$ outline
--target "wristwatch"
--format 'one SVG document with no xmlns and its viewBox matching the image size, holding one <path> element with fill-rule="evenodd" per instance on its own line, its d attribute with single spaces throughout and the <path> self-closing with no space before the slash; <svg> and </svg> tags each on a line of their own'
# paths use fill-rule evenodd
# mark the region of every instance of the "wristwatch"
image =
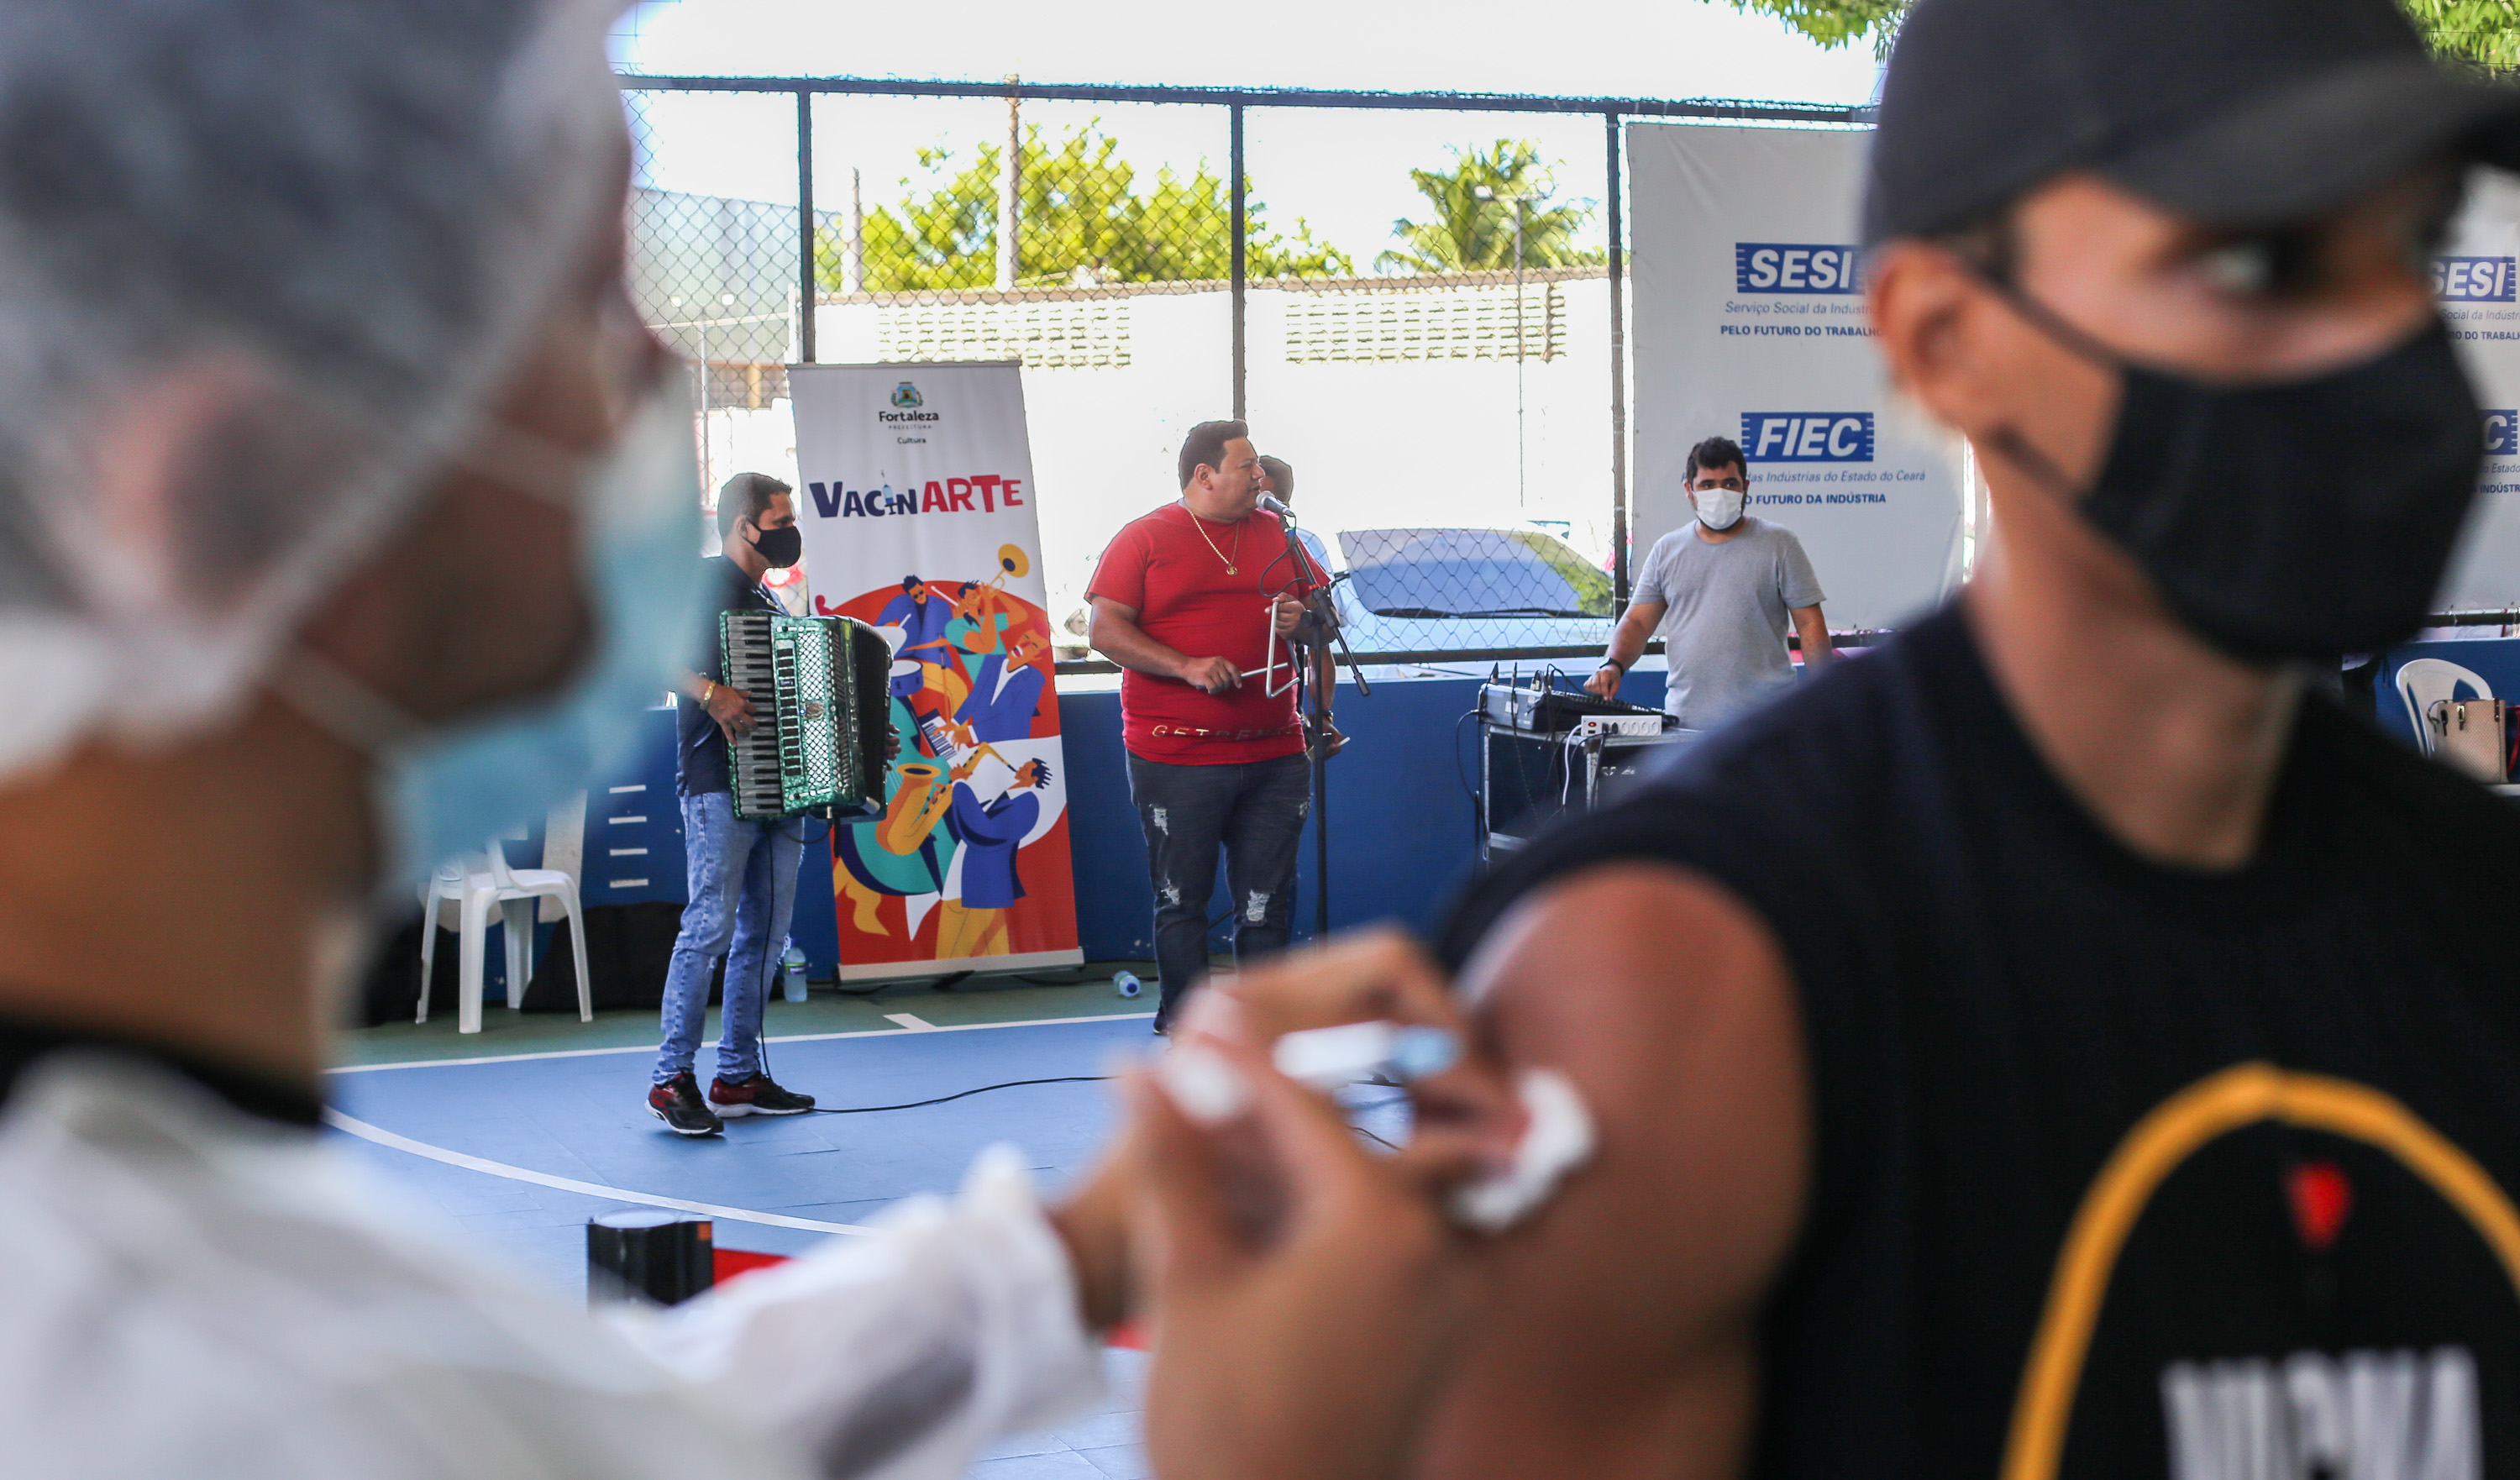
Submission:
<svg viewBox="0 0 2520 1480">
<path fill-rule="evenodd" d="M 1597 671 L 1601 667 L 1615 667 L 1623 677 L 1629 669 L 1629 664 L 1618 659 L 1614 656 L 1605 655 L 1604 659 L 1597 667 Z"/>
</svg>

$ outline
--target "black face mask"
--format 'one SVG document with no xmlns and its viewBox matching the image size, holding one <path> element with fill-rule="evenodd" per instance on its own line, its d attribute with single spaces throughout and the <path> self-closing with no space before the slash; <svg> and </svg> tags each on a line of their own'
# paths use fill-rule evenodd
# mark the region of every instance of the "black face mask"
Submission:
<svg viewBox="0 0 2520 1480">
<path fill-rule="evenodd" d="M 801 528 L 793 524 L 774 529 L 762 530 L 757 528 L 752 544 L 771 569 L 784 569 L 791 566 L 802 557 Z"/>
<path fill-rule="evenodd" d="M 2323 658 L 2386 648 L 2422 626 L 2476 491 L 2484 457 L 2482 414 L 2440 320 L 2372 359 L 2315 377 L 2273 383 L 2221 387 L 2126 361 L 2036 304 L 2006 291 L 2027 317 L 2059 344 L 2117 373 L 2122 392 L 2109 450 L 2095 482 L 2082 490 L 2008 428 L 1991 439 L 2003 453 L 2080 503 L 2086 517 L 2129 552 L 2183 623 L 2215 647 L 2244 659 Z"/>
</svg>

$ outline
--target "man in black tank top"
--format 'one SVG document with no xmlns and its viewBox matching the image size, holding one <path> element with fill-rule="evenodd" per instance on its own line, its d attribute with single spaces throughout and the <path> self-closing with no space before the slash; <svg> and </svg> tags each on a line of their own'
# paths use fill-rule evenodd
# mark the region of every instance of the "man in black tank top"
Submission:
<svg viewBox="0 0 2520 1480">
<path fill-rule="evenodd" d="M 2433 303 L 2427 270 L 2467 161 L 2517 159 L 2512 96 L 2435 71 L 2388 0 L 1920 0 L 1888 73 L 1867 200 L 1871 324 L 1901 388 L 1975 445 L 1996 506 L 1993 540 L 1959 604 L 1710 740 L 1632 800 L 1543 838 L 1463 900 L 1442 945 L 1504 1065 L 1552 1064 L 1581 1085 L 1599 1121 L 1599 1153 L 1541 1217 L 1488 1250 L 1499 1300 L 1439 1408 L 1420 1465 L 1426 1475 L 2455 1480 L 2520 1474 L 2520 827 L 2501 802 L 2304 692 L 2315 665 L 2408 636 L 2426 611 L 2480 471 L 2479 415 Z"/>
</svg>

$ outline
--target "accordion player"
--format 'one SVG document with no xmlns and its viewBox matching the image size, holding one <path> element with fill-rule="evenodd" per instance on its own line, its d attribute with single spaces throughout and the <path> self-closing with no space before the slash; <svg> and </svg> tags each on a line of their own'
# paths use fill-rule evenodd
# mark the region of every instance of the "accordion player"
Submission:
<svg viewBox="0 0 2520 1480">
<path fill-rule="evenodd" d="M 842 821 L 881 815 L 889 735 L 889 647 L 871 626 L 847 617 L 796 617 L 762 610 L 731 610 L 720 615 L 725 684 L 751 695 L 757 721 L 750 734 L 730 739 L 729 765 L 734 811 L 742 820 L 771 820 L 812 811 Z"/>
</svg>

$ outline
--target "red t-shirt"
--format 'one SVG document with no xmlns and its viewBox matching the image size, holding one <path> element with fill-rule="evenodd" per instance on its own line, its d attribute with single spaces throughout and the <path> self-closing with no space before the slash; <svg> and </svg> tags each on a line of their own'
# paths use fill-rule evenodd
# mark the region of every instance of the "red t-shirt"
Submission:
<svg viewBox="0 0 2520 1480">
<path fill-rule="evenodd" d="M 1105 550 L 1087 592 L 1137 609 L 1137 624 L 1150 637 L 1192 657 L 1224 656 L 1246 675 L 1240 686 L 1222 695 L 1209 695 L 1179 680 L 1126 670 L 1121 686 L 1125 748 L 1142 758 L 1175 764 L 1235 764 L 1271 759 L 1300 751 L 1303 745 L 1294 691 L 1267 694 L 1295 676 L 1290 666 L 1260 672 L 1270 660 L 1270 607 L 1276 594 L 1306 595 L 1320 578 L 1307 561 L 1300 569 L 1288 556 L 1282 522 L 1274 515 L 1257 510 L 1238 524 L 1204 523 L 1176 502 L 1126 524 Z M 1274 650 L 1278 664 L 1293 662 L 1289 645 L 1281 640 Z"/>
</svg>

